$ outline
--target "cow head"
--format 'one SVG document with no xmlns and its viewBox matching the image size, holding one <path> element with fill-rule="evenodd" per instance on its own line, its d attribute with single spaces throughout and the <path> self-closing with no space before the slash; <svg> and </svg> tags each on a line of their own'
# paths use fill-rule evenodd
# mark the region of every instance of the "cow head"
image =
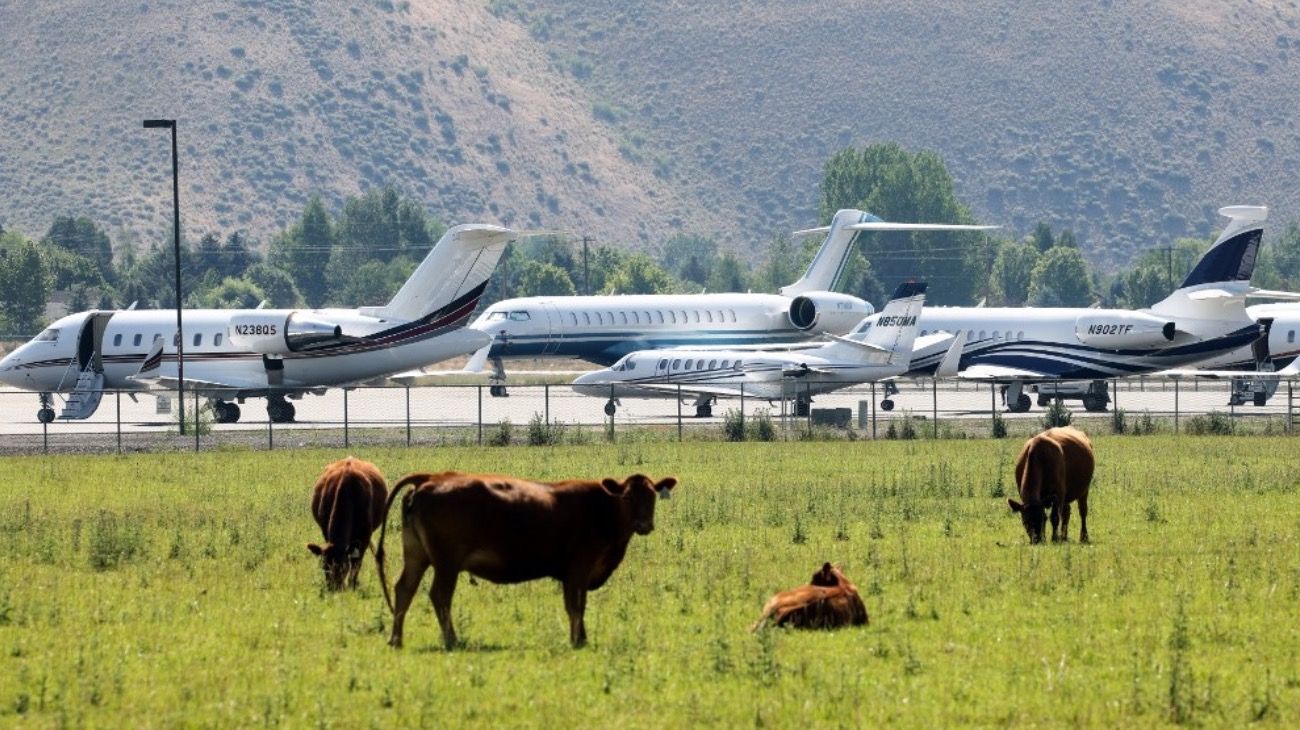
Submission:
<svg viewBox="0 0 1300 730">
<path fill-rule="evenodd" d="M 641 474 L 636 474 L 629 477 L 621 483 L 611 478 L 602 479 L 602 487 L 610 494 L 620 498 L 624 505 L 624 510 L 636 534 L 647 535 L 654 530 L 654 513 L 656 496 L 665 499 L 669 498 L 671 490 L 676 486 L 677 480 L 671 476 L 656 482 Z"/>
<path fill-rule="evenodd" d="M 345 546 L 333 544 L 327 542 L 324 546 L 311 543 L 307 545 L 309 551 L 320 558 L 321 566 L 324 573 L 327 588 L 334 591 L 341 590 L 349 583 L 355 586 L 362 559 L 361 550 L 354 548 L 350 550 Z"/>
<path fill-rule="evenodd" d="M 840 581 L 840 572 L 828 562 L 823 564 L 822 568 L 811 577 L 810 584 L 814 586 L 829 587 L 833 587 L 839 585 Z"/>
<path fill-rule="evenodd" d="M 1043 504 L 1024 504 L 1008 498 L 1008 503 L 1013 512 L 1019 512 L 1023 524 L 1031 543 L 1036 544 L 1042 541 L 1047 514 Z"/>
</svg>

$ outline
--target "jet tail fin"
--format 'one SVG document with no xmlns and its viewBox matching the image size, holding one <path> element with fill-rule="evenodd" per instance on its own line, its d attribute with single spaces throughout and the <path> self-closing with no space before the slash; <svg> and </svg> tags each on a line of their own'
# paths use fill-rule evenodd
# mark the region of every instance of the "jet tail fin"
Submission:
<svg viewBox="0 0 1300 730">
<path fill-rule="evenodd" d="M 899 285 L 862 340 L 864 344 L 888 352 L 886 362 L 891 365 L 909 365 L 917 332 L 917 325 L 924 302 L 927 284 L 923 282 L 906 282 Z"/>
<path fill-rule="evenodd" d="M 470 316 L 496 267 L 507 243 L 518 236 L 510 229 L 484 224 L 466 224 L 454 227 L 446 232 L 388 304 L 379 310 L 380 315 L 406 321 L 418 320 L 434 314 L 464 313 L 455 323 L 461 323 Z"/>
<path fill-rule="evenodd" d="M 1172 314 L 1186 314 L 1188 303 L 1213 298 L 1217 295 L 1221 298 L 1245 295 L 1254 269 L 1262 235 L 1263 227 L 1268 215 L 1268 208 L 1261 206 L 1230 206 L 1219 209 L 1219 213 L 1231 220 L 1210 248 L 1201 258 L 1176 291 L 1151 307 L 1152 312 Z"/>
</svg>

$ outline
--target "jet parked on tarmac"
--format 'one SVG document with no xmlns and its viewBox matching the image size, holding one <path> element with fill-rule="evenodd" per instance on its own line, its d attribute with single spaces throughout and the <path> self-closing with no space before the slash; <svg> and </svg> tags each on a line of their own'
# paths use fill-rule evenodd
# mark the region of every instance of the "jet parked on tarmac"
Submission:
<svg viewBox="0 0 1300 730">
<path fill-rule="evenodd" d="M 472 223 L 449 229 L 387 305 L 346 309 L 183 310 L 185 389 L 207 398 L 217 423 L 239 420 L 239 403 L 250 397 L 266 397 L 268 417 L 275 422 L 292 422 L 296 411 L 289 399 L 387 375 L 479 350 L 490 342 L 490 336 L 466 326 L 507 243 L 517 235 L 509 229 Z M 59 419 L 84 419 L 94 414 L 105 390 L 177 387 L 179 334 L 174 310 L 83 311 L 64 317 L 0 361 L 0 382 L 40 393 L 39 421 L 54 421 L 53 394 L 68 394 Z"/>
<path fill-rule="evenodd" d="M 605 414 L 613 416 L 620 398 L 664 398 L 695 397 L 697 417 L 710 417 L 712 401 L 719 397 L 746 397 L 770 400 L 795 400 L 801 413 L 814 395 L 853 385 L 899 376 L 909 370 L 926 288 L 925 283 L 905 283 L 899 286 L 879 316 L 864 320 L 847 336 L 832 336 L 830 343 L 810 343 L 783 351 L 761 348 L 674 348 L 638 351 L 625 356 L 609 368 L 584 374 L 572 383 L 576 393 L 607 399 Z M 932 337 L 931 342 L 947 342 L 957 350 L 948 360 L 953 367 L 960 352 L 961 338 L 945 334 Z"/>
<path fill-rule="evenodd" d="M 820 334 L 845 334 L 874 310 L 868 301 L 833 291 L 845 269 L 854 239 L 862 231 L 976 231 L 997 228 L 990 226 L 887 222 L 858 210 L 840 210 L 829 226 L 801 231 L 795 235 L 827 234 L 825 240 L 801 279 L 775 293 L 733 293 L 665 295 L 618 295 L 517 298 L 494 303 L 470 326 L 493 336 L 492 344 L 475 353 L 466 369 L 479 372 L 488 360 L 493 364 L 495 382 L 490 391 L 493 396 L 506 395 L 504 359 L 550 357 L 576 358 L 607 366 L 633 351 L 691 346 L 721 348 L 745 345 L 782 345 L 804 342 Z"/>
</svg>

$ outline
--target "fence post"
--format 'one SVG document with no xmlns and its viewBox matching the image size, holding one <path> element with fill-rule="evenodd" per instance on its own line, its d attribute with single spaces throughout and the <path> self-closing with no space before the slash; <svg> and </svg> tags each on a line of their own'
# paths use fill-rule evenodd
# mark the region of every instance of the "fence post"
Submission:
<svg viewBox="0 0 1300 730">
<path fill-rule="evenodd" d="M 812 413 L 811 388 L 811 383 L 806 381 L 805 382 L 805 398 L 807 410 L 807 431 L 811 434 L 813 425 L 811 413 Z"/>
<path fill-rule="evenodd" d="M 677 423 L 678 439 L 680 443 L 683 439 L 682 395 L 680 382 L 677 386 Z"/>
<path fill-rule="evenodd" d="M 932 409 L 933 431 L 933 437 L 937 439 L 938 435 L 937 404 L 937 377 L 932 378 Z"/>
<path fill-rule="evenodd" d="M 270 416 L 270 412 L 268 408 L 267 423 L 268 450 L 273 450 L 273 420 Z"/>
<path fill-rule="evenodd" d="M 1293 381 L 1288 379 L 1287 416 L 1287 432 L 1292 434 L 1293 428 L 1293 412 L 1292 408 L 1293 388 Z"/>
<path fill-rule="evenodd" d="M 744 384 L 743 380 L 740 384 L 740 430 L 742 437 L 742 441 L 745 431 L 745 401 Z"/>
<path fill-rule="evenodd" d="M 350 447 L 348 400 L 348 389 L 343 387 L 343 405 L 344 445 L 345 449 Z"/>
<path fill-rule="evenodd" d="M 611 407 L 608 419 L 607 432 L 607 441 L 614 442 L 614 427 L 615 409 L 613 408 L 614 400 L 614 384 L 610 383 L 610 395 L 608 403 L 609 403 Z M 679 400 L 679 413 L 680 411 L 680 398 Z"/>
<path fill-rule="evenodd" d="M 119 390 L 115 392 L 116 408 L 116 436 L 117 450 L 120 455 L 122 451 L 121 409 L 121 403 L 120 399 L 121 395 L 121 391 Z"/>
<path fill-rule="evenodd" d="M 200 449 L 199 407 L 199 394 L 196 388 L 194 395 L 195 409 L 192 421 L 192 425 L 194 429 L 195 447 L 196 454 Z M 183 400 L 180 406 L 183 412 Z"/>
<path fill-rule="evenodd" d="M 544 384 L 544 416 L 545 424 L 549 427 L 550 423 L 549 412 L 549 384 Z"/>
<path fill-rule="evenodd" d="M 871 428 L 872 438 L 874 441 L 877 437 L 876 386 L 876 381 L 871 381 L 871 402 L 870 406 Z"/>
<path fill-rule="evenodd" d="M 410 387 L 408 383 L 405 387 L 405 408 L 406 430 L 406 444 L 409 448 L 412 439 L 411 426 L 410 393 Z"/>
<path fill-rule="evenodd" d="M 477 385 L 477 428 L 478 432 L 477 437 L 477 442 L 480 447 L 483 442 L 483 385 Z"/>
<path fill-rule="evenodd" d="M 1174 393 L 1175 397 L 1174 410 L 1174 422 L 1175 434 L 1179 434 L 1179 410 L 1180 412 L 1179 397 L 1180 393 L 1179 380 L 1175 378 L 1174 383 Z"/>
</svg>

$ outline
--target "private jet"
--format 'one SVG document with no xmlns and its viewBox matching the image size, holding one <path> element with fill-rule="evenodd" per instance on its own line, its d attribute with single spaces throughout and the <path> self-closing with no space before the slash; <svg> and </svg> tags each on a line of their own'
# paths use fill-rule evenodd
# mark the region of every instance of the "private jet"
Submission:
<svg viewBox="0 0 1300 730">
<path fill-rule="evenodd" d="M 269 419 L 280 424 L 295 418 L 294 400 L 335 387 L 355 384 L 479 350 L 492 340 L 486 333 L 466 327 L 507 244 L 517 236 L 511 229 L 472 223 L 448 230 L 387 305 L 344 309 L 183 309 L 183 330 L 178 332 L 175 310 L 88 311 L 65 316 L 0 361 L 0 383 L 40 393 L 38 420 L 86 419 L 96 411 L 105 390 L 152 390 L 178 387 L 178 349 L 183 359 L 185 390 L 206 398 L 217 423 L 231 423 L 240 419 L 240 405 L 249 397 L 266 398 Z M 61 413 L 55 414 L 53 394 L 67 395 Z"/>
</svg>

